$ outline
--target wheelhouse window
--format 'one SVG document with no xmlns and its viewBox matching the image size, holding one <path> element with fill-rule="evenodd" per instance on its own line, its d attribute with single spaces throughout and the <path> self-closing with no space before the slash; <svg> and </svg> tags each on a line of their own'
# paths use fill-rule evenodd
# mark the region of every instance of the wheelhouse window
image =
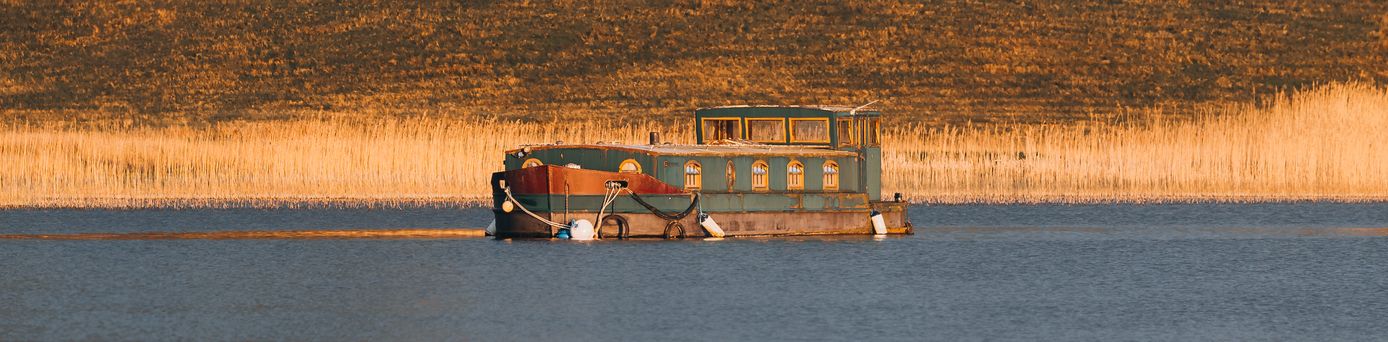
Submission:
<svg viewBox="0 0 1388 342">
<path fill-rule="evenodd" d="M 619 165 L 618 172 L 623 173 L 630 173 L 637 174 L 641 173 L 641 168 L 640 164 L 633 159 L 626 159 Z"/>
<path fill-rule="evenodd" d="M 755 142 L 776 143 L 786 143 L 785 119 L 747 118 L 748 132 L 748 140 Z"/>
<path fill-rule="evenodd" d="M 787 190 L 800 190 L 804 188 L 804 168 L 803 164 L 797 161 L 791 161 L 787 166 Z"/>
<path fill-rule="evenodd" d="M 839 190 L 839 165 L 833 161 L 826 161 L 823 166 L 823 188 L 827 191 Z"/>
<path fill-rule="evenodd" d="M 837 119 L 837 135 L 840 146 L 851 146 L 855 144 L 855 139 L 853 120 L 848 118 Z"/>
<path fill-rule="evenodd" d="M 869 119 L 868 124 L 867 136 L 866 141 L 869 146 L 879 146 L 880 123 L 879 119 L 874 117 Z"/>
<path fill-rule="evenodd" d="M 791 137 L 790 141 L 793 143 L 830 143 L 829 128 L 829 120 L 826 118 L 804 118 L 802 119 L 790 119 L 791 127 Z"/>
<path fill-rule="evenodd" d="M 521 167 L 522 168 L 527 168 L 544 165 L 543 164 L 540 160 L 539 160 L 535 158 L 529 158 L 524 161 Z"/>
<path fill-rule="evenodd" d="M 755 191 L 765 191 L 769 189 L 768 182 L 768 178 L 769 169 L 768 164 L 764 161 L 758 160 L 752 164 L 751 173 L 752 171 L 752 189 Z"/>
<path fill-rule="evenodd" d="M 697 190 L 701 189 L 701 179 L 702 181 L 701 173 L 702 169 L 700 163 L 691 160 L 684 164 L 685 171 L 684 182 L 684 188 L 687 190 Z"/>
<path fill-rule="evenodd" d="M 704 118 L 702 123 L 703 135 L 703 141 L 708 142 L 712 142 L 722 140 L 731 140 L 742 139 L 742 129 L 741 120 L 737 118 Z"/>
<path fill-rule="evenodd" d="M 726 167 L 727 187 L 726 185 L 727 190 L 731 190 L 735 188 L 736 180 L 736 169 L 734 165 L 733 161 L 728 161 Z"/>
</svg>

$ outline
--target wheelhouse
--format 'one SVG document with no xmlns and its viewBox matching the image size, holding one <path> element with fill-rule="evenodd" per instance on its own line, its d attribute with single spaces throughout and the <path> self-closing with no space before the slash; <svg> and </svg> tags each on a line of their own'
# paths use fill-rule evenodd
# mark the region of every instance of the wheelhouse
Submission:
<svg viewBox="0 0 1388 342">
<path fill-rule="evenodd" d="M 701 108 L 695 112 L 696 144 L 726 144 L 749 143 L 780 145 L 815 146 L 849 150 L 879 146 L 880 114 L 877 110 L 861 110 L 845 107 L 765 106 L 724 106 L 720 107 Z"/>
</svg>

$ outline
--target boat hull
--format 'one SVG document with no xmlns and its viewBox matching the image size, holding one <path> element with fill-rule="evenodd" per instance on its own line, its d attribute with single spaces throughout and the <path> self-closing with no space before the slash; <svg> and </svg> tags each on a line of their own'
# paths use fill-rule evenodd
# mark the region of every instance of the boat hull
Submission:
<svg viewBox="0 0 1388 342">
<path fill-rule="evenodd" d="M 847 211 L 831 212 L 817 211 L 813 212 L 707 212 L 718 223 L 727 236 L 828 235 L 870 235 L 874 234 L 869 218 L 870 211 Z M 693 238 L 712 237 L 698 224 L 696 214 L 677 220 L 668 220 L 651 213 L 616 213 L 605 215 L 605 221 L 599 232 L 601 238 Z M 501 238 L 550 238 L 556 233 L 555 228 L 522 212 L 516 211 L 507 213 L 495 208 L 496 223 L 496 237 Z M 905 209 L 883 212 L 889 234 L 913 234 L 913 228 L 905 218 Z M 544 212 L 535 214 L 555 222 L 568 222 L 575 219 L 585 219 L 596 223 L 597 212 L 587 211 L 572 211 L 567 214 Z"/>
<path fill-rule="evenodd" d="M 493 175 L 495 199 L 496 237 L 501 238 L 551 238 L 558 230 L 546 221 L 563 224 L 579 219 L 585 219 L 597 225 L 600 238 L 653 238 L 710 237 L 709 233 L 699 225 L 697 216 L 701 211 L 717 222 L 727 236 L 824 235 L 865 235 L 874 233 L 870 218 L 872 211 L 882 212 L 889 233 L 908 234 L 912 232 L 904 203 L 869 201 L 864 193 L 840 192 L 751 193 L 687 193 L 647 176 L 547 166 L 500 172 Z M 631 190 L 622 192 L 606 208 L 600 220 L 596 210 L 603 207 L 606 189 L 595 185 L 619 179 Z M 657 215 L 648 205 L 662 213 Z"/>
</svg>

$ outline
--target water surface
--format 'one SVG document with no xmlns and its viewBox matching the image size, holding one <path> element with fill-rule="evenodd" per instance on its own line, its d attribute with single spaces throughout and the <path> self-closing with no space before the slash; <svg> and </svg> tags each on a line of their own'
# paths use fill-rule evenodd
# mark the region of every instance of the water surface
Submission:
<svg viewBox="0 0 1388 342">
<path fill-rule="evenodd" d="M 1388 204 L 925 206 L 911 207 L 918 234 L 904 237 L 747 238 L 721 240 L 576 242 L 472 239 L 301 240 L 0 241 L 0 340 L 102 339 L 481 340 L 1000 340 L 1111 339 L 1210 340 L 1288 339 L 1375 340 L 1388 335 L 1388 266 Z M 480 209 L 308 210 L 221 210 L 33 210 L 0 212 L 0 234 L 170 231 L 437 228 L 480 227 L 490 218 Z"/>
</svg>

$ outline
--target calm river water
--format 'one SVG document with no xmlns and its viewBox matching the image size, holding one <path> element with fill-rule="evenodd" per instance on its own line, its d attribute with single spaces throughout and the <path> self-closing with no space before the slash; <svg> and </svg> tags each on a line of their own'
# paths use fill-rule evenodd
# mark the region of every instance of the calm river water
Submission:
<svg viewBox="0 0 1388 342">
<path fill-rule="evenodd" d="M 918 234 L 902 237 L 773 238 L 667 241 L 502 241 L 481 239 L 305 240 L 0 240 L 0 340 L 205 340 L 1151 340 L 1383 340 L 1388 333 L 1388 204 L 1204 204 L 1196 205 L 1118 205 L 916 206 L 911 208 Z M 0 211 L 0 234 L 171 231 L 428 228 L 481 227 L 490 219 L 481 209 L 344 210 L 245 210 L 68 210 Z"/>
</svg>

